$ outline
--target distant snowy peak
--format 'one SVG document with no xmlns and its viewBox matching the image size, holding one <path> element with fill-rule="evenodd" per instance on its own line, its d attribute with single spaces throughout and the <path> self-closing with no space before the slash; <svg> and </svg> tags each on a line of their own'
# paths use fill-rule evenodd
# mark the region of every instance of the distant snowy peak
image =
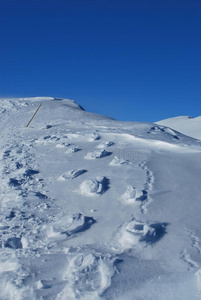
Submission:
<svg viewBox="0 0 201 300">
<path fill-rule="evenodd" d="M 157 124 L 170 127 L 182 133 L 183 134 L 190 136 L 197 139 L 201 139 L 201 116 L 194 118 L 193 118 L 190 116 L 178 116 L 180 117 L 175 117 L 166 119 L 156 122 L 156 124 Z"/>
</svg>

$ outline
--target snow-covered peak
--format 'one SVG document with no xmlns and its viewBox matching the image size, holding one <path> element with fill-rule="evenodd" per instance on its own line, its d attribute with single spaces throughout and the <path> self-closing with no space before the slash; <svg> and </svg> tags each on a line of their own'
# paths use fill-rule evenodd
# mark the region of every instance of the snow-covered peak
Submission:
<svg viewBox="0 0 201 300">
<path fill-rule="evenodd" d="M 192 137 L 197 139 L 201 139 L 201 116 L 194 118 L 193 118 L 189 116 L 178 116 L 180 117 L 175 117 L 166 119 L 156 122 L 156 124 L 167 126 L 172 128 L 184 134 Z"/>
</svg>

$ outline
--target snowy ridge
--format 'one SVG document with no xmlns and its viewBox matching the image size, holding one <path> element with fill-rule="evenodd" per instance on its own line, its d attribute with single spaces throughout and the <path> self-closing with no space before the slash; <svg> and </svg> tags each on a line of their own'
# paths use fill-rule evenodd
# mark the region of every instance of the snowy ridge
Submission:
<svg viewBox="0 0 201 300">
<path fill-rule="evenodd" d="M 60 300 L 87 299 L 144 299 L 161 300 L 172 299 L 199 299 L 201 291 L 201 257 L 200 204 L 201 142 L 169 128 L 154 124 L 129 122 L 119 122 L 106 117 L 86 112 L 81 107 L 71 100 L 38 97 L 34 98 L 0 99 L 0 106 L 2 117 L 0 121 L 1 129 L 0 174 L 1 178 L 0 249 L 0 300 L 18 299 L 56 299 Z M 27 123 L 41 102 L 42 106 L 28 128 Z"/>
<path fill-rule="evenodd" d="M 197 139 L 201 139 L 201 116 L 194 118 L 193 118 L 189 116 L 179 116 L 181 117 L 176 117 L 163 120 L 156 122 L 156 124 L 167 126 L 172 128 L 184 134 L 192 137 Z"/>
</svg>

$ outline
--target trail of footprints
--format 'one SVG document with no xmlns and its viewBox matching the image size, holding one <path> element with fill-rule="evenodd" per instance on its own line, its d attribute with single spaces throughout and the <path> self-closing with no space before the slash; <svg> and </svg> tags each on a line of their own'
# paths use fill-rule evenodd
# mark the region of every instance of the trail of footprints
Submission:
<svg viewBox="0 0 201 300">
<path fill-rule="evenodd" d="M 1 256 L 0 264 L 1 276 L 0 280 L 1 286 L 1 293 L 2 299 L 12 299 L 13 295 L 8 293 L 14 293 L 18 299 L 29 297 L 25 288 L 22 288 L 24 280 L 29 276 L 30 276 L 29 271 L 24 269 L 19 262 L 20 256 L 33 255 L 33 251 L 29 252 L 29 243 L 31 243 L 32 235 L 36 234 L 42 224 L 42 220 L 36 217 L 35 213 L 36 209 L 33 204 L 29 203 L 26 199 L 31 191 L 35 197 L 37 192 L 43 188 L 43 183 L 35 177 L 39 172 L 35 167 L 33 159 L 28 150 L 26 145 L 22 143 L 16 143 L 12 140 L 10 144 L 3 146 L 7 149 L 2 154 L 1 164 L 2 168 L 1 177 L 1 206 L 0 222 Z M 40 240 L 37 240 L 32 249 L 39 246 Z M 38 190 L 34 190 L 34 186 L 38 188 Z M 29 296 L 31 293 L 29 290 Z"/>
<path fill-rule="evenodd" d="M 31 256 L 38 258 L 45 253 L 50 255 L 54 253 L 54 245 L 60 242 L 64 249 L 66 240 L 80 234 L 90 228 L 97 221 L 92 217 L 83 215 L 79 213 L 70 216 L 67 212 L 61 212 L 54 199 L 49 198 L 46 194 L 45 185 L 35 162 L 34 157 L 34 146 L 51 144 L 58 148 L 63 148 L 68 156 L 83 150 L 69 140 L 79 138 L 79 134 L 70 134 L 67 136 L 47 135 L 43 137 L 29 141 L 27 145 L 22 142 L 17 144 L 13 142 L 5 146 L 1 161 L 2 165 L 2 185 L 1 190 L 3 207 L 0 222 L 0 230 L 2 257 L 0 268 L 8 263 L 7 272 L 13 272 L 13 279 L 11 283 L 19 292 L 21 287 L 22 298 L 26 298 L 26 289 L 22 289 L 23 283 L 30 275 L 30 270 L 22 270 L 18 260 L 22 257 Z M 91 249 L 78 248 L 72 251 L 68 249 L 67 253 L 68 265 L 63 280 L 66 284 L 56 299 L 66 299 L 66 294 L 70 294 L 72 299 L 98 299 L 101 295 L 110 285 L 111 279 L 115 272 L 114 257 L 97 253 Z M 112 244 L 118 254 L 129 248 L 140 249 L 159 240 L 166 232 L 166 223 L 150 223 L 133 218 L 127 223 L 122 225 L 117 231 Z M 79 187 L 80 194 L 87 197 L 102 195 L 110 188 L 110 179 L 104 176 L 90 177 L 90 171 L 80 168 L 67 171 L 59 176 L 58 181 L 72 180 L 88 172 L 89 178 L 83 181 Z M 153 182 L 153 175 L 147 167 L 145 161 L 138 166 L 146 172 L 147 179 L 143 191 L 131 185 L 125 186 L 125 192 L 119 196 L 123 204 L 131 205 L 137 202 L 142 214 L 146 213 L 148 204 L 152 201 L 149 195 Z M 94 142 L 97 150 L 85 154 L 84 159 L 93 160 L 112 156 L 112 147 L 114 143 L 110 141 L 102 141 L 98 133 L 94 133 L 87 136 L 88 142 Z M 125 167 L 133 163 L 115 155 L 110 161 L 108 167 Z M 33 295 L 41 296 L 40 291 L 47 287 L 51 289 L 51 280 L 47 285 L 44 277 L 37 283 L 36 290 Z M 7 253 L 7 249 L 16 251 L 15 257 L 11 252 Z M 13 260 L 13 267 L 8 264 Z M 58 216 L 55 221 L 55 212 Z"/>
<path fill-rule="evenodd" d="M 186 249 L 182 250 L 180 254 L 180 258 L 187 264 L 188 270 L 188 271 L 193 270 L 195 273 L 197 284 L 197 286 L 198 294 L 201 295 L 201 250 L 200 241 L 198 237 L 192 231 L 187 229 L 186 231 L 189 237 L 190 237 L 191 243 L 192 248 L 195 250 L 195 256 L 193 259 Z"/>
</svg>

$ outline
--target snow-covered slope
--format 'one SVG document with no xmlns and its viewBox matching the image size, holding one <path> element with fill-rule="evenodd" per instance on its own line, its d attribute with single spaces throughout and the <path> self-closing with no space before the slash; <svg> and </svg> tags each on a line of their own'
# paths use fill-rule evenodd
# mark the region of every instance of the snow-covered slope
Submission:
<svg viewBox="0 0 201 300">
<path fill-rule="evenodd" d="M 109 300 L 158 300 L 173 299 L 192 300 L 201 298 L 201 215 L 200 192 L 201 164 L 201 142 L 168 128 L 154 124 L 116 121 L 107 117 L 86 112 L 73 101 L 53 98 L 27 98 L 23 99 L 1 99 L 0 140 L 1 178 L 0 193 L 1 197 L 0 232 L 1 241 L 0 256 L 0 300 L 20 299 L 71 300 L 75 299 L 88 300 L 104 299 Z M 25 126 L 40 103 L 42 105 L 29 127 Z"/>
<path fill-rule="evenodd" d="M 192 137 L 197 139 L 201 139 L 201 116 L 194 118 L 187 116 L 179 116 L 181 117 L 176 117 L 163 120 L 156 122 L 156 124 L 157 124 L 173 128 L 173 129 L 178 131 L 184 134 Z"/>
</svg>

